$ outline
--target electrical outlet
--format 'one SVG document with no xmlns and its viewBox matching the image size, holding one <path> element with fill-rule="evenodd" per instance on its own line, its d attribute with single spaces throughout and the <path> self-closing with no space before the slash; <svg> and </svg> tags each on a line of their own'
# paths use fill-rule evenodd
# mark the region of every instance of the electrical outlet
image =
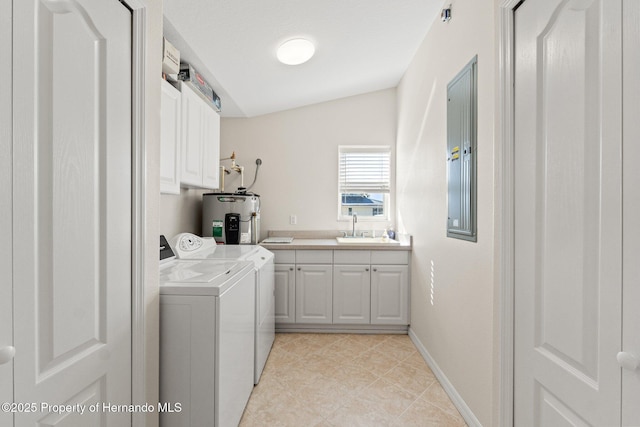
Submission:
<svg viewBox="0 0 640 427">
<path fill-rule="evenodd" d="M 297 216 L 295 215 L 290 215 L 290 225 L 296 225 L 297 223 Z"/>
</svg>

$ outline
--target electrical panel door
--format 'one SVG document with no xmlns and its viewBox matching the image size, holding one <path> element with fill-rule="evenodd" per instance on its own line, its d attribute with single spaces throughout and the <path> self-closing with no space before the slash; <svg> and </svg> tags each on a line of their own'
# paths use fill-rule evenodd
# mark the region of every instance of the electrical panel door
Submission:
<svg viewBox="0 0 640 427">
<path fill-rule="evenodd" d="M 447 159 L 448 209 L 447 236 L 475 242 L 477 238 L 476 231 L 476 173 L 477 105 L 477 56 L 447 85 Z"/>
</svg>

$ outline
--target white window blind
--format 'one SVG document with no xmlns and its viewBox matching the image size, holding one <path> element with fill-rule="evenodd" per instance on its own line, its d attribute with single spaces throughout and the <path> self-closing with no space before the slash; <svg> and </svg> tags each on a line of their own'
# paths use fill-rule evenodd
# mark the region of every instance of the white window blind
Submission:
<svg viewBox="0 0 640 427">
<path fill-rule="evenodd" d="M 368 146 L 341 146 L 339 149 L 339 193 L 390 193 L 390 148 L 387 146 L 380 146 L 376 147 Z"/>
</svg>

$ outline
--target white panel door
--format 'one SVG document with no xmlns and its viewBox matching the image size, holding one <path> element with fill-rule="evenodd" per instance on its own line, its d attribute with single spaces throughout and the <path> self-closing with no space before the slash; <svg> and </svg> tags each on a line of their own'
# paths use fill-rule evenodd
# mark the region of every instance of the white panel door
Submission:
<svg viewBox="0 0 640 427">
<path fill-rule="evenodd" d="M 624 220 L 623 259 L 623 335 L 622 350 L 626 354 L 640 361 L 640 310 L 637 305 L 640 300 L 640 209 L 640 170 L 637 163 L 640 158 L 640 83 L 640 2 L 636 0 L 623 0 L 623 80 L 624 84 L 623 97 L 623 185 L 624 189 L 623 216 Z M 626 366 L 622 371 L 622 426 L 640 426 L 640 368 L 633 370 Z"/>
<path fill-rule="evenodd" d="M 116 0 L 14 0 L 13 110 L 14 126 L 13 162 L 13 213 L 14 331 L 16 354 L 14 361 L 15 401 L 50 404 L 87 404 L 95 402 L 131 403 L 131 18 L 131 12 Z M 132 421 L 126 412 L 104 412 L 56 414 L 45 408 L 43 412 L 15 414 L 15 426 L 126 426 Z"/>
<path fill-rule="evenodd" d="M 622 254 L 621 25 L 621 0 L 527 0 L 516 10 L 515 19 L 515 289 L 515 426 L 620 426 L 621 372 L 615 358 L 621 346 Z"/>
<path fill-rule="evenodd" d="M 12 84 L 10 75 L 5 75 L 0 81 L 0 190 L 0 234 L 4 241 L 0 248 L 0 396 L 0 403 L 13 401 L 13 364 L 11 357 L 13 342 L 12 328 L 13 324 L 12 271 L 12 249 L 11 245 L 12 237 L 12 191 L 10 191 L 12 183 L 12 125 L 11 102 Z M 9 71 L 12 48 L 12 9 L 11 0 L 0 0 L 0 56 L 9 60 Z M 0 411 L 0 426 L 11 426 L 13 421 L 13 414 L 6 412 Z"/>
</svg>

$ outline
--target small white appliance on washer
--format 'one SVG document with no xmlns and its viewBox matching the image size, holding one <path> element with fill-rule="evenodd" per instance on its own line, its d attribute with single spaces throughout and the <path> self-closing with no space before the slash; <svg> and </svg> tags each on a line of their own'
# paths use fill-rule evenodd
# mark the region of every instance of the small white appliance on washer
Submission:
<svg viewBox="0 0 640 427">
<path fill-rule="evenodd" d="M 176 257 L 180 259 L 222 259 L 244 261 L 252 261 L 256 272 L 255 329 L 255 351 L 254 384 L 258 384 L 261 375 L 273 344 L 275 336 L 275 303 L 274 254 L 260 245 L 218 245 L 213 238 L 201 238 L 190 233 L 182 233 L 171 239 L 171 243 L 176 253 Z"/>
<path fill-rule="evenodd" d="M 181 404 L 181 411 L 160 413 L 160 423 L 161 427 L 199 427 L 204 426 L 229 427 L 238 425 L 253 388 L 255 324 L 254 312 L 255 302 L 255 273 L 253 263 L 247 261 L 215 260 L 177 260 L 165 238 L 161 235 L 160 250 L 160 401 L 172 405 Z"/>
</svg>

